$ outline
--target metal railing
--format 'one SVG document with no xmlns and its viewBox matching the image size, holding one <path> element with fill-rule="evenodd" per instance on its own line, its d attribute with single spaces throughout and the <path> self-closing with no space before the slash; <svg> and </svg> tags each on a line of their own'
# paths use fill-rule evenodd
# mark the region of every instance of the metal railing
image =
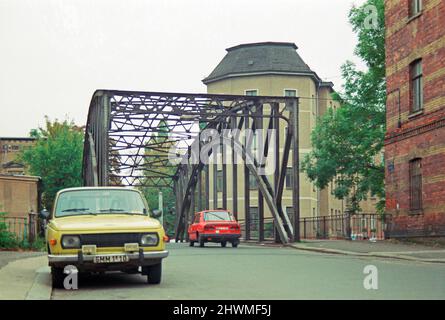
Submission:
<svg viewBox="0 0 445 320">
<path fill-rule="evenodd" d="M 372 213 L 358 213 L 360 214 L 348 215 L 349 214 L 304 218 L 300 219 L 301 239 L 344 239 L 361 240 L 372 239 L 381 240 L 387 238 L 388 224 L 389 216 Z"/>
<path fill-rule="evenodd" d="M 260 220 L 257 218 L 251 218 L 249 222 L 250 222 L 249 235 L 246 234 L 246 227 L 244 219 L 239 219 L 238 222 L 241 228 L 242 240 L 255 240 L 259 241 L 259 225 Z M 276 237 L 275 232 L 275 228 L 274 219 L 271 217 L 265 217 L 264 220 L 263 232 L 264 236 L 264 240 L 269 241 L 273 241 Z"/>
<path fill-rule="evenodd" d="M 345 214 L 303 218 L 300 219 L 300 235 L 301 239 L 341 239 L 364 240 L 371 239 L 382 240 L 387 238 L 389 234 L 390 220 L 391 216 L 387 214 L 382 215 L 374 213 L 359 213 L 352 215 Z M 240 223 L 242 235 L 242 240 L 259 240 L 259 220 L 251 217 L 250 222 L 250 231 L 248 236 L 246 233 L 245 220 L 241 218 L 238 222 Z M 264 218 L 264 240 L 269 241 L 275 238 L 273 218 Z"/>
<path fill-rule="evenodd" d="M 34 213 L 30 213 L 28 217 L 18 217 L 0 216 L 0 222 L 7 226 L 5 230 L 15 235 L 16 239 L 19 241 L 27 241 L 31 243 L 33 242 L 37 235 L 37 215 Z"/>
<path fill-rule="evenodd" d="M 6 231 L 10 232 L 10 233 L 14 234 L 19 241 L 26 241 L 28 237 L 28 226 L 29 226 L 27 217 L 0 217 L 0 223 L 2 223 L 7 226 L 6 227 Z"/>
</svg>

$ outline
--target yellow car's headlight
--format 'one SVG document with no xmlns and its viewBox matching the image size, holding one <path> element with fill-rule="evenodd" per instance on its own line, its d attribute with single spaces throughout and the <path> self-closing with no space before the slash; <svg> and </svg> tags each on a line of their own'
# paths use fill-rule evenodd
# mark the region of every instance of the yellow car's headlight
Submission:
<svg viewBox="0 0 445 320">
<path fill-rule="evenodd" d="M 157 233 L 149 233 L 141 235 L 141 239 L 140 242 L 141 246 L 157 246 L 159 242 L 159 237 Z"/>
<path fill-rule="evenodd" d="M 81 247 L 81 244 L 80 237 L 76 235 L 64 235 L 61 240 L 62 248 L 66 249 L 79 248 Z"/>
</svg>

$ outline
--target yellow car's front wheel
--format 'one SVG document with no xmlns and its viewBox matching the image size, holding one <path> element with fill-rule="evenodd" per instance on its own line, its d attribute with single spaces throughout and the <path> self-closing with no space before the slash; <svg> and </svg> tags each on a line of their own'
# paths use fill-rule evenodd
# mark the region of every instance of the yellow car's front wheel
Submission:
<svg viewBox="0 0 445 320">
<path fill-rule="evenodd" d="M 147 283 L 150 284 L 158 284 L 161 282 L 162 274 L 162 262 L 157 264 L 143 267 L 142 273 L 147 276 Z"/>
<path fill-rule="evenodd" d="M 63 286 L 65 276 L 63 268 L 53 267 L 51 267 L 52 286 L 54 288 L 60 289 L 65 287 Z"/>
</svg>

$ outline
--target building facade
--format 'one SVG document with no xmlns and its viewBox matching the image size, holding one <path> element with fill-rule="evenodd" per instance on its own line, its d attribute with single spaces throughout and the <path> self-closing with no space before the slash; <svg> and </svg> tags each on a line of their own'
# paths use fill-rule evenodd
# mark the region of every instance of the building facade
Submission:
<svg viewBox="0 0 445 320">
<path fill-rule="evenodd" d="M 7 217 L 19 217 L 23 218 L 28 217 L 29 212 L 38 212 L 39 208 L 39 187 L 40 177 L 21 175 L 6 175 L 0 174 L 0 212 L 5 212 Z"/>
<path fill-rule="evenodd" d="M 293 43 L 265 42 L 261 43 L 243 44 L 227 49 L 227 54 L 207 78 L 203 80 L 207 87 L 207 93 L 215 94 L 256 95 L 269 96 L 299 96 L 299 142 L 300 162 L 311 149 L 311 142 L 310 135 L 316 123 L 317 117 L 323 114 L 329 108 L 339 108 L 338 103 L 331 98 L 333 83 L 322 81 L 318 76 L 302 59 L 297 52 L 297 46 Z M 323 190 L 318 190 L 307 178 L 305 174 L 300 173 L 300 217 L 314 217 L 344 214 L 345 202 L 337 199 L 331 194 L 331 186 Z M 238 188 L 239 192 L 238 203 L 238 217 L 242 221 L 245 217 L 244 206 L 244 179 L 241 167 L 238 171 Z M 250 219 L 255 224 L 255 219 L 258 215 L 258 189 L 253 183 L 250 194 Z M 283 197 L 283 211 L 292 213 L 292 183 L 287 177 Z M 286 125 L 280 125 L 280 158 L 282 158 Z M 213 204 L 213 191 L 210 187 L 210 208 L 217 208 L 222 206 L 222 202 Z M 227 165 L 227 187 L 231 186 L 231 166 Z M 265 207 L 264 215 L 266 220 L 272 216 Z M 210 185 L 212 185 L 213 173 L 213 166 L 210 166 Z M 233 205 L 229 195 L 227 204 L 229 211 Z M 263 128 L 267 128 L 267 119 L 263 124 Z M 232 191 L 228 190 L 227 194 L 231 195 Z M 291 167 L 290 161 L 287 167 Z M 251 229 L 255 229 L 255 225 Z"/>
<path fill-rule="evenodd" d="M 28 147 L 32 146 L 35 142 L 36 138 L 20 137 L 0 137 L 0 174 L 22 175 L 25 174 L 25 169 L 23 165 L 18 162 L 16 158 L 18 154 L 24 147 Z"/>
<path fill-rule="evenodd" d="M 445 17 L 445 0 L 407 0 L 403 1 L 387 0 L 385 4 L 386 36 L 387 112 L 387 133 L 385 141 L 386 208 L 388 213 L 392 214 L 393 219 L 391 237 L 428 236 L 445 236 Z"/>
</svg>

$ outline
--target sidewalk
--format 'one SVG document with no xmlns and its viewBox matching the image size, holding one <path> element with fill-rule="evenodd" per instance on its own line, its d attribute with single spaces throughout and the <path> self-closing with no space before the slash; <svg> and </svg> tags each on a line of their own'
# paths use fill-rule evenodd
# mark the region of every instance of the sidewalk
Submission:
<svg viewBox="0 0 445 320">
<path fill-rule="evenodd" d="M 304 240 L 303 242 L 291 244 L 291 246 L 297 249 L 311 251 L 326 253 L 337 254 L 360 256 L 400 259 L 425 262 L 445 263 L 445 249 L 413 244 L 394 243 L 387 240 L 372 242 L 365 240 Z"/>
<path fill-rule="evenodd" d="M 51 285 L 49 268 L 47 265 L 47 258 L 45 254 L 34 254 L 32 258 L 28 253 L 15 253 L 0 251 L 0 260 L 10 262 L 0 268 L 0 289 L 0 300 L 49 300 L 51 296 Z M 14 259 L 10 258 L 14 255 Z"/>
</svg>

